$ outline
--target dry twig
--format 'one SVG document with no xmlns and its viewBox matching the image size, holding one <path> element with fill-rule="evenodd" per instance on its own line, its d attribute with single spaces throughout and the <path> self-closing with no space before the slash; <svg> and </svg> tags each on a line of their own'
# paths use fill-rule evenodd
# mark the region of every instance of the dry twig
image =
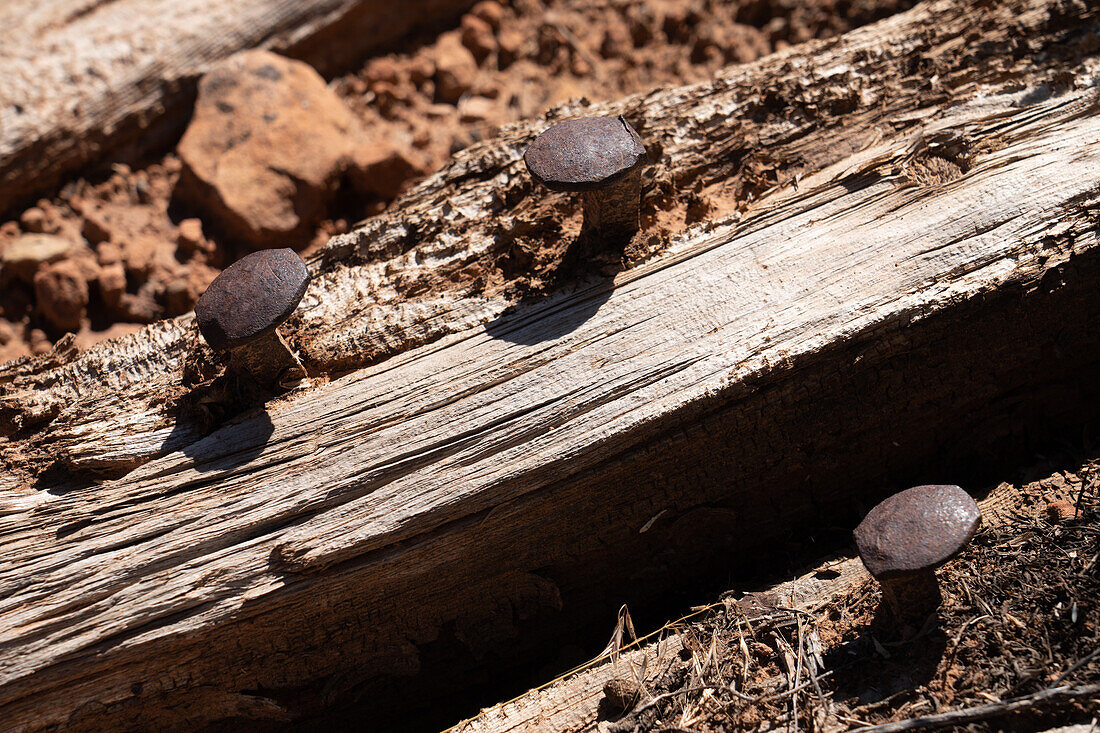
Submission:
<svg viewBox="0 0 1100 733">
<path fill-rule="evenodd" d="M 1100 696 L 1100 684 L 1074 688 L 1070 687 L 1048 688 L 1036 693 L 998 702 L 874 726 L 859 729 L 866 733 L 894 733 L 944 727 L 952 725 L 962 725 L 994 718 L 1011 713 L 1047 704 Z"/>
</svg>

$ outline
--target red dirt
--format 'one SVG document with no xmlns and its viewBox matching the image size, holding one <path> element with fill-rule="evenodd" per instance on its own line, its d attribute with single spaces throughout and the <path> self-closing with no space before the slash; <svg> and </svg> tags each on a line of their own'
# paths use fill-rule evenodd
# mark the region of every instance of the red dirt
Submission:
<svg viewBox="0 0 1100 733">
<path fill-rule="evenodd" d="M 729 3 L 706 0 L 589 3 L 585 0 L 515 0 L 508 4 L 483 0 L 461 19 L 460 26 L 436 36 L 411 39 L 396 53 L 366 60 L 360 70 L 328 82 L 362 123 L 371 144 L 359 147 L 345 184 L 299 247 L 309 253 L 362 218 L 379 212 L 423 171 L 440 169 L 456 151 L 493 134 L 500 125 L 541 114 L 548 106 L 581 96 L 597 102 L 664 86 L 702 81 L 727 64 L 749 61 L 793 43 L 834 35 L 909 7 L 909 0 L 745 0 Z M 117 164 L 109 176 L 95 181 L 79 179 L 0 226 L 0 259 L 24 233 L 48 233 L 70 246 L 62 256 L 0 271 L 0 362 L 45 351 L 68 330 L 76 330 L 78 347 L 138 329 L 143 324 L 186 313 L 218 270 L 250 249 L 216 214 L 187 206 L 176 193 L 182 165 L 173 151 L 137 171 Z"/>
</svg>

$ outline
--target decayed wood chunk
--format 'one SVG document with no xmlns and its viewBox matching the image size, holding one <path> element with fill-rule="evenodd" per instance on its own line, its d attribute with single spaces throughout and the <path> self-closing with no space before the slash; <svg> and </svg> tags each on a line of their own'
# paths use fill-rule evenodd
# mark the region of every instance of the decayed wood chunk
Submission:
<svg viewBox="0 0 1100 733">
<path fill-rule="evenodd" d="M 658 157 L 646 184 L 649 230 L 664 231 L 660 255 L 610 278 L 588 277 L 534 304 L 514 304 L 524 292 L 503 273 L 463 281 L 472 264 L 488 271 L 526 241 L 567 249 L 580 213 L 565 196 L 535 196 L 518 155 L 544 123 L 517 125 L 407 194 L 391 212 L 334 241 L 311 265 L 315 280 L 290 331 L 316 385 L 235 417 L 207 436 L 202 422 L 178 418 L 204 361 L 189 316 L 77 355 L 67 350 L 2 368 L 0 410 L 9 421 L 0 491 L 0 717 L 18 731 L 50 727 L 193 726 L 230 717 L 291 718 L 401 680 L 403 690 L 459 684 L 486 654 L 517 657 L 577 624 L 685 581 L 715 562 L 750 563 L 761 544 L 845 516 L 891 481 L 981 447 L 1020 417 L 1071 420 L 1096 395 L 1057 389 L 1100 360 L 1100 346 L 1089 326 L 1100 314 L 1096 212 L 1100 204 L 1100 120 L 1095 89 L 1095 13 L 1053 1 L 1008 2 L 976 10 L 967 3 L 941 0 L 846 36 L 730 70 L 714 82 L 571 112 L 625 113 Z M 421 657 L 421 648 L 435 641 L 463 652 Z M 1004 44 L 1023 38 L 1028 53 L 1004 54 Z M 388 696 L 373 697 L 375 719 L 384 720 Z"/>
</svg>

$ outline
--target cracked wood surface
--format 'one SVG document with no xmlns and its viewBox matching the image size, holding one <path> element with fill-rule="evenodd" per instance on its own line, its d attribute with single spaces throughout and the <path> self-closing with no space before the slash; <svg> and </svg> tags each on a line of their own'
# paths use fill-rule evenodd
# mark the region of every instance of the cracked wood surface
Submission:
<svg viewBox="0 0 1100 733">
<path fill-rule="evenodd" d="M 115 159 L 130 158 L 169 146 L 189 119 L 197 80 L 210 64 L 243 49 L 263 47 L 303 59 L 326 73 L 358 61 L 364 54 L 398 40 L 412 28 L 456 16 L 472 4 L 469 0 L 417 0 L 400 4 L 363 0 L 248 0 L 229 3 L 206 0 L 182 3 L 171 0 L 9 0 L 0 7 L 0 214 L 60 184 L 66 175 L 103 159 L 109 151 Z M 339 33 L 340 43 L 330 42 Z"/>
<path fill-rule="evenodd" d="M 1092 83 L 1080 56 L 1091 52 L 1089 31 L 1097 13 L 1058 3 L 1006 3 L 979 10 L 957 3 L 939 1 L 830 41 L 821 41 L 724 72 L 714 83 L 659 92 L 588 110 L 582 107 L 560 109 L 557 114 L 624 113 L 643 134 L 656 159 L 646 177 L 646 217 L 685 217 L 685 201 L 701 191 L 712 200 L 708 222 L 718 223 L 767 206 L 799 179 L 845 161 L 883 139 L 893 141 L 905 180 L 931 182 L 958 172 L 976 152 L 964 118 L 936 132 L 953 108 L 966 103 L 979 118 L 983 97 L 1014 91 L 1021 100 Z M 499 273 L 515 250 L 569 239 L 561 221 L 580 218 L 567 195 L 543 193 L 524 172 L 520 153 L 546 122 L 513 125 L 498 138 L 461 152 L 452 165 L 415 189 L 390 212 L 333 241 L 323 256 L 311 263 L 314 281 L 290 327 L 289 342 L 299 350 L 311 374 L 324 380 L 421 344 L 495 320 L 517 300 L 506 288 L 486 286 L 466 272 Z M 81 471 L 121 472 L 194 441 L 205 428 L 180 409 L 191 385 L 185 383 L 185 356 L 201 349 L 191 318 L 185 316 L 80 355 L 68 352 L 0 367 L 0 434 L 19 427 L 21 439 L 0 449 L 10 485 L 30 481 L 55 460 Z M 671 239 L 692 239 L 710 224 L 673 227 Z M 1027 46 L 1028 54 L 1005 55 L 1004 46 Z M 966 41 L 980 32 L 983 45 Z"/>
<path fill-rule="evenodd" d="M 759 544 L 873 498 L 886 480 L 1022 403 L 1018 390 L 1058 376 L 1043 359 L 1050 349 L 1064 349 L 1067 374 L 1096 361 L 1100 349 L 1085 325 L 1100 309 L 1095 289 L 1100 131 L 1093 59 L 1078 59 L 1069 72 L 1025 61 L 1015 75 L 965 73 L 958 96 L 939 90 L 920 108 L 891 107 L 884 76 L 933 39 L 949 58 L 976 23 L 992 39 L 1030 23 L 1029 37 L 1054 65 L 1089 26 L 1067 32 L 1050 2 L 1001 4 L 983 13 L 941 1 L 828 43 L 730 72 L 717 82 L 629 100 L 619 107 L 651 123 L 663 152 L 647 190 L 659 196 L 662 177 L 689 179 L 707 140 L 729 142 L 751 116 L 736 96 L 787 64 L 811 94 L 836 74 L 863 91 L 851 130 L 792 115 L 763 128 L 797 146 L 836 140 L 794 186 L 773 187 L 755 205 L 682 229 L 656 260 L 517 309 L 505 294 L 441 293 L 393 307 L 366 302 L 402 275 L 425 277 L 499 243 L 485 219 L 493 211 L 505 228 L 532 214 L 517 157 L 538 124 L 524 125 L 473 151 L 405 197 L 395 211 L 332 243 L 312 265 L 315 281 L 291 327 L 317 384 L 235 418 L 206 437 L 164 409 L 195 341 L 189 316 L 78 355 L 65 352 L 3 367 L 4 403 L 18 429 L 8 434 L 0 492 L 0 718 L 14 729 L 195 726 L 229 718 L 277 721 L 309 713 L 393 677 L 436 680 L 476 668 L 501 648 L 521 650 L 629 593 L 658 593 L 701 548 L 676 543 L 721 525 L 720 547 L 745 562 Z M 392 358 L 352 371 L 368 338 L 390 336 Z M 469 657 L 425 662 L 422 649 L 451 636 Z M 71 472 L 106 467 L 126 469 L 110 480 L 72 485 Z M 34 462 L 33 451 L 60 456 L 61 471 Z M 339 344 L 340 355 L 325 363 L 319 344 Z"/>
</svg>

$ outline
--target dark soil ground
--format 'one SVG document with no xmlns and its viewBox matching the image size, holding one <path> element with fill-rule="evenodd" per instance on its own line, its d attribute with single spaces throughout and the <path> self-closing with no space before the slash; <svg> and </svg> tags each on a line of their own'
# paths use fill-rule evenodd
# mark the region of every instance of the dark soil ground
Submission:
<svg viewBox="0 0 1100 733">
<path fill-rule="evenodd" d="M 761 615 L 746 614 L 733 593 L 681 630 L 687 647 L 678 660 L 646 681 L 633 709 L 617 717 L 612 712 L 602 730 L 611 731 L 852 730 L 954 711 L 970 711 L 949 727 L 962 730 L 1045 730 L 1059 725 L 1093 721 L 1100 708 L 1100 462 L 1094 449 L 1090 460 L 1072 459 L 1070 470 L 1052 470 L 1065 462 L 1045 459 L 1021 476 L 1017 484 L 995 487 L 991 496 L 1011 496 L 994 522 L 988 520 L 966 549 L 939 572 L 944 599 L 941 609 L 920 628 L 899 628 L 881 601 L 881 592 L 868 575 L 809 613 L 778 608 Z M 818 572 L 829 574 L 828 562 Z"/>
<path fill-rule="evenodd" d="M 370 135 L 392 147 L 414 164 L 394 173 L 397 179 L 380 184 L 385 196 L 339 196 L 303 251 L 312 251 L 362 218 L 381 211 L 416 175 L 442 167 L 456 151 L 493 134 L 500 125 L 541 114 L 547 107 L 575 97 L 599 101 L 666 86 L 704 80 L 727 64 L 749 61 L 793 43 L 834 35 L 910 7 L 910 0 L 744 0 L 656 0 L 649 2 L 566 0 L 484 0 L 463 17 L 458 27 L 435 36 L 410 39 L 393 54 L 365 60 L 359 70 L 331 80 L 329 84 L 361 119 Z M 0 225 L 0 256 L 22 233 L 52 234 L 70 245 L 58 278 L 36 285 L 31 274 L 18 278 L 0 272 L 0 362 L 48 351 L 64 333 L 42 301 L 43 288 L 74 289 L 78 319 L 77 346 L 81 347 L 138 329 L 144 324 L 186 313 L 219 270 L 244 252 L 237 242 L 219 234 L 220 222 L 173 202 L 182 164 L 173 151 L 139 168 L 116 164 L 106 177 L 73 180 L 52 196 Z M 46 293 L 65 304 L 68 293 Z"/>
</svg>

